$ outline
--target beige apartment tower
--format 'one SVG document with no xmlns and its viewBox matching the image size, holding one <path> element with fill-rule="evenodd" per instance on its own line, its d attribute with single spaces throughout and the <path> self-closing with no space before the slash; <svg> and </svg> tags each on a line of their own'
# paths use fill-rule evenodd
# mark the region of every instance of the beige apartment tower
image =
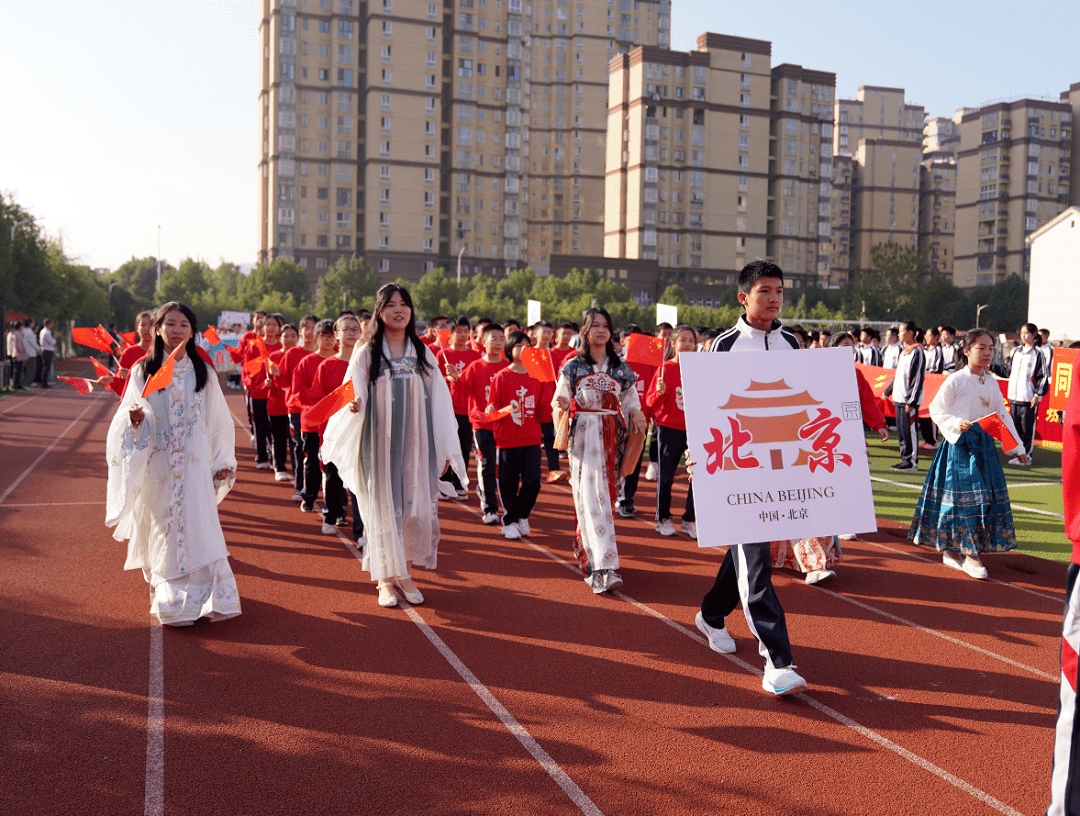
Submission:
<svg viewBox="0 0 1080 816">
<path fill-rule="evenodd" d="M 601 254 L 602 243 L 608 59 L 639 44 L 667 47 L 670 28 L 670 3 L 653 0 L 612 0 L 602 3 L 579 0 L 263 0 L 262 37 L 261 262 L 285 256 L 305 267 L 313 284 L 340 256 L 362 256 L 386 279 L 415 278 L 438 265 L 454 269 L 459 261 L 465 274 L 500 275 L 527 264 L 546 274 L 551 253 Z"/>
</svg>

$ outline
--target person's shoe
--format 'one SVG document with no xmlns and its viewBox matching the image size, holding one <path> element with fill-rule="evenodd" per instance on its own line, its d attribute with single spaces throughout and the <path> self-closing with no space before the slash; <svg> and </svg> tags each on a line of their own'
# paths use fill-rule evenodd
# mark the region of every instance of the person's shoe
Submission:
<svg viewBox="0 0 1080 816">
<path fill-rule="evenodd" d="M 957 554 L 950 551 L 942 551 L 942 563 L 946 566 L 963 571 L 964 569 L 964 560 Z"/>
<path fill-rule="evenodd" d="M 848 541 L 857 540 L 857 534 L 843 534 L 837 536 L 837 538 L 844 541 Z"/>
<path fill-rule="evenodd" d="M 600 570 L 592 572 L 589 576 L 585 577 L 585 581 L 594 594 L 602 594 L 605 590 L 605 575 L 606 571 Z"/>
<path fill-rule="evenodd" d="M 348 520 L 346 516 L 341 516 L 335 519 L 334 524 L 337 527 L 351 527 L 351 524 Z"/>
<path fill-rule="evenodd" d="M 656 532 L 664 536 L 671 536 L 675 534 L 675 531 L 672 519 L 668 518 L 658 522 L 655 527 Z"/>
<path fill-rule="evenodd" d="M 625 503 L 620 503 L 617 507 L 619 515 L 624 518 L 633 518 L 636 512 L 634 505 Z"/>
<path fill-rule="evenodd" d="M 825 584 L 830 582 L 836 578 L 836 573 L 831 570 L 814 570 L 807 573 L 805 579 L 805 583 L 809 585 L 821 584 Z"/>
<path fill-rule="evenodd" d="M 256 469 L 269 469 L 269 462 L 263 461 L 265 462 L 260 462 L 256 461 Z"/>
<path fill-rule="evenodd" d="M 1021 465 L 1021 461 L 1018 456 L 1014 456 L 1008 460 L 1008 464 L 1013 465 Z"/>
<path fill-rule="evenodd" d="M 699 611 L 695 618 L 695 624 L 697 628 L 707 639 L 710 649 L 719 653 L 726 654 L 734 653 L 737 647 L 734 641 L 726 631 L 726 627 L 717 629 L 713 627 L 703 620 L 703 614 Z"/>
<path fill-rule="evenodd" d="M 555 483 L 569 480 L 569 475 L 566 471 L 559 469 L 560 470 L 550 471 L 546 479 L 546 483 Z"/>
<path fill-rule="evenodd" d="M 499 516 L 495 513 L 484 513 L 481 520 L 483 524 L 488 525 L 495 524 L 499 522 Z"/>
<path fill-rule="evenodd" d="M 291 478 L 287 472 L 283 471 L 276 471 L 274 476 L 275 482 L 282 482 L 291 481 Z"/>
<path fill-rule="evenodd" d="M 962 570 L 975 579 L 984 580 L 988 578 L 988 572 L 978 559 L 969 556 L 964 559 Z"/>
<path fill-rule="evenodd" d="M 367 539 L 366 535 L 362 535 L 355 539 L 355 545 L 360 552 L 362 556 L 367 543 Z"/>
<path fill-rule="evenodd" d="M 516 523 L 512 522 L 508 524 L 505 524 L 502 528 L 502 535 L 507 539 L 521 539 L 521 532 Z"/>
<path fill-rule="evenodd" d="M 459 500 L 466 500 L 468 497 L 468 492 L 463 488 L 458 488 L 456 491 L 456 498 Z"/>
<path fill-rule="evenodd" d="M 696 522 L 692 521 L 687 521 L 683 520 L 680 527 L 682 532 L 692 539 L 697 540 L 697 535 Z"/>
<path fill-rule="evenodd" d="M 782 696 L 799 692 L 807 688 L 807 681 L 796 673 L 793 665 L 781 668 L 766 669 L 763 676 L 762 683 L 762 688 L 776 696 Z"/>
<path fill-rule="evenodd" d="M 294 490 L 290 500 L 296 501 L 303 502 L 303 494 L 298 490 Z"/>
<path fill-rule="evenodd" d="M 321 526 L 321 533 L 324 535 L 336 535 L 336 526 L 324 520 Z"/>
<path fill-rule="evenodd" d="M 422 604 L 424 601 L 424 597 L 417 588 L 410 577 L 396 577 L 392 579 L 393 583 L 402 593 L 407 601 L 412 604 Z"/>
<path fill-rule="evenodd" d="M 604 591 L 614 591 L 620 588 L 624 585 L 623 579 L 612 570 L 606 571 L 606 572 L 604 583 Z"/>
<path fill-rule="evenodd" d="M 644 476 L 645 480 L 655 482 L 658 477 L 658 468 L 655 462 L 650 462 L 648 465 Z"/>
<path fill-rule="evenodd" d="M 930 451 L 934 451 L 938 449 L 940 443 L 927 443 L 923 442 L 918 447 L 923 450 Z"/>
<path fill-rule="evenodd" d="M 305 500 L 301 497 L 300 511 L 305 513 L 309 513 L 314 512 L 314 502 L 312 502 Z"/>
<path fill-rule="evenodd" d="M 898 471 L 913 471 L 917 470 L 917 466 L 911 462 L 901 461 L 890 466 L 891 469 Z"/>
<path fill-rule="evenodd" d="M 382 607 L 393 607 L 397 606 L 398 600 L 394 588 L 393 581 L 385 580 L 379 582 L 378 587 L 378 604 Z"/>
<path fill-rule="evenodd" d="M 516 524 L 522 536 L 526 536 L 530 534 L 530 527 L 528 519 L 519 519 Z"/>
</svg>

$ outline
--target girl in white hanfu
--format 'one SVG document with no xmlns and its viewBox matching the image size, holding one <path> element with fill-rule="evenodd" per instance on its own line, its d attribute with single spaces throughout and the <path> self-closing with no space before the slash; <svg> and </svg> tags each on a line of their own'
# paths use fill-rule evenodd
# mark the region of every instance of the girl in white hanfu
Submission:
<svg viewBox="0 0 1080 816">
<path fill-rule="evenodd" d="M 587 584 L 597 594 L 622 587 L 623 581 L 615 571 L 619 565 L 613 516 L 618 490 L 618 469 L 625 455 L 629 430 L 643 435 L 646 423 L 635 384 L 638 375 L 615 352 L 610 315 L 600 307 L 586 311 L 581 331 L 581 343 L 576 356 L 568 359 L 562 368 L 553 402 L 557 425 L 568 424 L 569 434 L 567 448 L 571 469 L 570 481 L 577 519 L 574 549 Z M 636 450 L 633 454 L 635 464 L 638 454 Z"/>
<path fill-rule="evenodd" d="M 380 606 L 397 606 L 396 586 L 411 604 L 425 600 L 411 579 L 411 564 L 435 569 L 440 535 L 436 500 L 443 485 L 447 496 L 456 495 L 452 484 L 439 481 L 448 461 L 467 489 L 467 477 L 449 390 L 432 353 L 416 335 L 414 309 L 407 289 L 396 284 L 385 284 L 376 294 L 373 311 L 375 324 L 367 342 L 356 345 L 345 376 L 353 385 L 354 401 L 331 417 L 323 437 L 322 458 L 335 464 L 343 483 L 356 497 L 368 536 L 361 564 L 378 584 Z"/>
<path fill-rule="evenodd" d="M 169 302 L 157 310 L 153 350 L 132 369 L 124 396 L 109 429 L 106 448 L 108 465 L 106 524 L 114 529 L 114 539 L 128 541 L 125 569 L 141 569 L 150 587 L 153 612 L 164 625 L 189 626 L 200 617 L 221 620 L 241 614 L 239 598 L 216 508 L 235 480 L 234 425 L 215 373 L 199 356 L 194 340 L 195 314 L 184 304 Z M 183 345 L 173 364 L 171 382 L 143 398 L 146 381 L 168 364 L 166 358 Z"/>
</svg>

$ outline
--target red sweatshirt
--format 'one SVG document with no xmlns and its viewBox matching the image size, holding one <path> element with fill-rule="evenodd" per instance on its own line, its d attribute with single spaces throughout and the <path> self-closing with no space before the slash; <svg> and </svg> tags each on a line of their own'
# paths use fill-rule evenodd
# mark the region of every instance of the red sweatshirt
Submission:
<svg viewBox="0 0 1080 816">
<path fill-rule="evenodd" d="M 646 397 L 648 389 L 652 382 L 653 377 L 657 369 L 657 367 L 638 362 L 628 362 L 627 364 L 638 376 L 635 386 L 638 392 L 639 402 L 648 422 L 652 420 L 651 410 L 646 403 Z"/>
<path fill-rule="evenodd" d="M 549 349 L 551 357 L 554 373 L 558 376 L 566 359 L 577 353 L 577 349 L 571 347 L 564 350 L 553 347 Z"/>
<path fill-rule="evenodd" d="M 293 389 L 293 375 L 297 366 L 304 358 L 313 353 L 298 345 L 286 351 L 278 364 L 280 372 L 276 379 L 285 391 L 285 401 L 287 412 L 290 414 L 301 413 L 302 407 Z"/>
<path fill-rule="evenodd" d="M 454 414 L 466 415 L 468 411 L 468 394 L 460 382 L 460 375 L 469 365 L 482 357 L 480 353 L 468 348 L 464 351 L 457 351 L 451 348 L 438 350 L 437 359 L 441 370 L 445 373 L 447 365 L 456 368 L 459 375 L 459 381 L 455 382 L 446 377 L 452 398 Z"/>
<path fill-rule="evenodd" d="M 668 360 L 662 368 L 665 385 L 665 392 L 662 396 L 658 394 L 657 389 L 660 377 L 660 369 L 654 375 L 646 395 L 646 404 L 652 413 L 657 425 L 672 429 L 685 431 L 686 427 L 680 366 L 676 360 Z"/>
<path fill-rule="evenodd" d="M 282 416 L 288 413 L 286 406 L 286 394 L 283 380 L 278 377 L 271 377 L 271 384 L 268 390 L 267 412 L 269 416 Z M 286 351 L 278 349 L 270 354 L 270 360 L 280 367 Z"/>
<path fill-rule="evenodd" d="M 315 353 L 313 353 L 302 359 L 293 372 L 291 389 L 297 402 L 301 408 L 301 431 L 312 433 L 319 432 L 318 426 L 311 426 L 306 420 L 306 413 L 304 409 L 313 405 L 318 402 L 314 385 L 319 366 L 326 360 L 331 358 L 324 358 Z"/>
<path fill-rule="evenodd" d="M 856 369 L 856 374 L 861 407 L 865 424 L 875 431 L 885 427 L 885 421 L 878 406 L 872 388 L 860 370 Z"/>
<path fill-rule="evenodd" d="M 342 385 L 348 368 L 348 361 L 335 357 L 325 358 L 319 365 L 313 383 L 309 390 L 309 395 L 312 400 L 311 405 L 316 404 L 324 397 Z M 322 437 L 326 426 L 326 422 L 314 428 Z"/>
<path fill-rule="evenodd" d="M 1066 536 L 1074 543 L 1071 558 L 1072 563 L 1080 564 L 1080 391 L 1073 377 L 1065 414 L 1063 433 L 1062 477 Z"/>
<path fill-rule="evenodd" d="M 539 409 L 545 385 L 527 374 L 516 373 L 507 367 L 495 375 L 490 385 L 489 402 L 496 409 L 511 407 L 510 415 L 494 423 L 494 434 L 497 448 L 503 449 L 542 444 L 542 434 L 539 416 Z"/>
<path fill-rule="evenodd" d="M 269 399 L 269 389 L 266 385 L 267 368 L 264 364 L 259 371 L 253 374 L 244 369 L 244 373 L 247 377 L 248 389 L 252 399 Z M 260 347 L 253 341 L 247 347 L 244 353 L 245 363 L 256 359 L 260 357 Z M 265 347 L 268 353 L 272 353 L 281 349 L 282 345 L 278 342 L 273 344 L 266 343 Z"/>
<path fill-rule="evenodd" d="M 463 372 L 461 378 L 461 383 L 468 397 L 468 413 L 470 421 L 474 430 L 495 430 L 491 424 L 483 422 L 480 418 L 489 402 L 490 386 L 496 374 L 509 366 L 509 362 L 503 359 L 495 363 L 490 363 L 480 359 L 470 364 Z"/>
</svg>

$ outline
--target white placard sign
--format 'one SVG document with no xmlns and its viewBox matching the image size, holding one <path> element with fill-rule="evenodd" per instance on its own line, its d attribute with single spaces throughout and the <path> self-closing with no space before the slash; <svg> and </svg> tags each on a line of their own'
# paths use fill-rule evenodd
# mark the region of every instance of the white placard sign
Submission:
<svg viewBox="0 0 1080 816">
<path fill-rule="evenodd" d="M 541 320 L 541 301 L 531 300 L 527 300 L 527 326 L 530 327 L 534 325 Z"/>
<path fill-rule="evenodd" d="M 673 327 L 679 324 L 677 316 L 678 310 L 676 306 L 661 304 L 658 303 L 656 307 L 656 319 L 657 325 L 664 322 L 668 323 Z"/>
<path fill-rule="evenodd" d="M 251 314 L 246 312 L 232 311 L 222 311 L 219 319 L 218 326 L 230 327 L 235 324 L 239 324 L 242 328 L 246 330 L 251 320 Z"/>
<path fill-rule="evenodd" d="M 798 352 L 700 352 L 680 354 L 688 439 L 687 459 L 695 462 L 693 478 L 700 547 L 710 547 L 877 530 L 854 363 L 849 349 L 837 348 Z"/>
</svg>

